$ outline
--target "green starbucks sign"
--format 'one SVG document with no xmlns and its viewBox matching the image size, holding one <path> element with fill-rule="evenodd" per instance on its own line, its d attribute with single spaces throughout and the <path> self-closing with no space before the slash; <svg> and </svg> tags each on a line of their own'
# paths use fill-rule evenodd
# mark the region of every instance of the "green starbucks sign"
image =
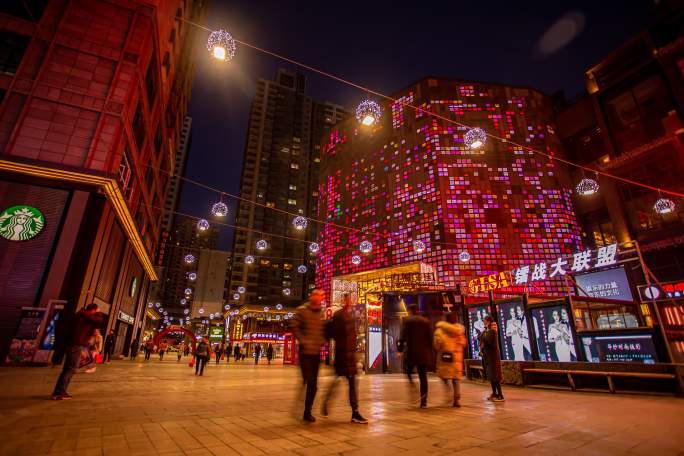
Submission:
<svg viewBox="0 0 684 456">
<path fill-rule="evenodd" d="M 46 223 L 43 214 L 37 209 L 31 206 L 23 205 L 17 205 L 7 209 L 0 214 L 0 236 L 11 241 L 23 241 L 32 239 L 40 233 Z"/>
</svg>

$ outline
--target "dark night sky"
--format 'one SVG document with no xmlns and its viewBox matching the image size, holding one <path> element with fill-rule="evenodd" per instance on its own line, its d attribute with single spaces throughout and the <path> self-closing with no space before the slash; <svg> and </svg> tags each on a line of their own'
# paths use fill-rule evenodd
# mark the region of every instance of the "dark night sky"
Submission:
<svg viewBox="0 0 684 456">
<path fill-rule="evenodd" d="M 530 86 L 549 94 L 563 89 L 571 97 L 583 91 L 584 71 L 630 37 L 648 26 L 652 0 L 547 1 L 543 2 L 477 1 L 452 0 L 413 2 L 355 2 L 294 2 L 251 0 L 213 0 L 205 25 L 212 29 L 225 28 L 236 38 L 279 53 L 385 93 L 392 93 L 427 75 L 488 81 Z M 189 112 L 193 119 L 193 139 L 186 171 L 186 177 L 238 195 L 250 101 L 258 78 L 272 79 L 278 66 L 293 66 L 239 45 L 234 60 L 229 63 L 214 62 L 199 42 L 195 80 Z M 352 108 L 364 98 L 364 93 L 317 75 L 309 75 L 309 93 L 316 99 L 331 101 Z M 179 212 L 206 217 L 210 206 L 219 196 L 185 182 Z M 567 18 L 557 26 L 559 37 L 575 38 L 552 54 L 539 51 L 543 35 L 562 18 Z M 219 248 L 232 248 L 232 231 L 222 227 Z M 230 223 L 235 213 L 235 201 L 231 201 Z"/>
</svg>

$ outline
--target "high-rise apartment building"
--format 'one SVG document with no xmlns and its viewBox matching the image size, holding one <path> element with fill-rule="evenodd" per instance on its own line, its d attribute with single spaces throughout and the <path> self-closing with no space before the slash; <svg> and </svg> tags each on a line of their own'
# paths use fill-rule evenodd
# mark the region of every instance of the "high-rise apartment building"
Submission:
<svg viewBox="0 0 684 456">
<path fill-rule="evenodd" d="M 191 291 L 192 302 L 189 314 L 191 318 L 205 318 L 218 317 L 223 314 L 226 291 L 226 277 L 230 270 L 226 267 L 231 263 L 231 252 L 209 249 L 200 249 L 197 267 L 197 278 L 194 284 L 188 287 Z"/>
<path fill-rule="evenodd" d="M 283 212 L 312 216 L 317 205 L 318 191 L 316 186 L 320 155 L 320 141 L 334 124 L 349 115 L 342 107 L 329 103 L 316 102 L 305 93 L 306 80 L 303 75 L 280 69 L 274 81 L 259 79 L 251 107 L 241 185 L 241 197 L 245 199 L 239 203 L 236 224 L 251 230 L 238 230 L 235 235 L 230 296 L 240 287 L 246 287 L 239 300 L 232 300 L 231 304 L 267 303 L 290 299 L 302 299 L 313 276 L 306 243 L 289 240 L 282 237 L 311 240 L 316 228 L 310 224 L 307 230 L 297 230 L 293 225 L 294 216 Z M 266 249 L 258 250 L 255 243 L 263 239 L 269 244 Z M 254 264 L 246 264 L 245 257 L 252 255 L 255 259 Z M 300 266 L 308 267 L 305 272 Z"/>
<path fill-rule="evenodd" d="M 64 332 L 74 312 L 94 301 L 108 317 L 107 328 L 118 333 L 116 353 L 126 352 L 133 338 L 139 336 L 150 282 L 157 280 L 154 262 L 159 245 L 163 207 L 174 165 L 191 86 L 196 28 L 189 27 L 181 18 L 202 22 L 206 2 L 198 0 L 142 1 L 115 2 L 96 0 L 52 0 L 37 2 L 0 2 L 0 221 L 4 234 L 0 239 L 0 270 L 14 272 L 0 275 L 0 359 L 4 360 L 24 307 L 46 308 L 48 313 L 59 312 L 56 346 L 58 353 L 65 340 Z"/>
</svg>

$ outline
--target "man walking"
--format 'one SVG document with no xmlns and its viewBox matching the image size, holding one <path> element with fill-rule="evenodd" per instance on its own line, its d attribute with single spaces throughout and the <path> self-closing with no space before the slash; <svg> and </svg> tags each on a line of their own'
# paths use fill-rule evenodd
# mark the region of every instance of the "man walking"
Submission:
<svg viewBox="0 0 684 456">
<path fill-rule="evenodd" d="M 317 380 L 320 358 L 320 348 L 324 341 L 324 336 L 321 303 L 323 299 L 323 291 L 319 289 L 313 289 L 308 301 L 297 309 L 294 320 L 293 331 L 299 342 L 300 360 L 303 382 L 306 386 L 305 408 L 303 418 L 307 422 L 316 422 L 311 412 L 317 389 Z"/>
<path fill-rule="evenodd" d="M 144 345 L 145 355 L 145 361 L 150 360 L 151 355 L 154 349 L 154 342 L 152 338 L 150 336 Z"/>
<path fill-rule="evenodd" d="M 111 360 L 111 356 L 113 353 L 116 342 L 116 336 L 113 330 L 110 330 L 108 334 L 105 339 L 104 345 L 103 356 L 103 363 L 109 364 Z"/>
<path fill-rule="evenodd" d="M 215 349 L 215 361 L 217 366 L 220 362 L 221 356 L 223 355 L 224 351 L 225 348 L 223 344 L 217 344 L 216 348 Z"/>
<path fill-rule="evenodd" d="M 95 331 L 103 322 L 103 317 L 99 312 L 97 304 L 91 303 L 75 314 L 73 327 L 67 348 L 63 369 L 58 379 L 51 397 L 54 400 L 67 400 L 73 397 L 66 392 L 72 378 L 79 366 L 82 350 L 86 350 Z"/>
<path fill-rule="evenodd" d="M 345 377 L 349 385 L 349 402 L 352 410 L 351 423 L 367 424 L 368 422 L 360 413 L 358 409 L 358 398 L 356 384 L 357 365 L 356 354 L 356 346 L 357 340 L 356 325 L 352 313 L 351 299 L 349 294 L 344 294 L 343 299 L 343 308 L 334 313 L 333 318 L 326 323 L 326 338 L 331 337 L 335 342 L 335 377 L 331 384 L 322 406 L 322 416 L 328 416 L 328 405 L 340 377 Z"/>
<path fill-rule="evenodd" d="M 234 349 L 234 358 L 235 362 L 238 362 L 240 359 L 240 345 L 237 343 L 236 342 Z"/>
<path fill-rule="evenodd" d="M 415 367 L 418 372 L 420 387 L 420 408 L 427 408 L 427 397 L 428 391 L 427 370 L 432 358 L 432 339 L 430 323 L 426 318 L 418 315 L 419 308 L 417 304 L 413 304 L 409 306 L 410 316 L 405 318 L 402 327 L 400 338 L 405 354 L 406 372 L 409 380 L 412 384 L 412 374 Z"/>
<path fill-rule="evenodd" d="M 261 355 L 261 346 L 260 344 L 256 344 L 254 348 L 254 361 L 256 366 L 259 362 L 259 359 Z"/>
</svg>

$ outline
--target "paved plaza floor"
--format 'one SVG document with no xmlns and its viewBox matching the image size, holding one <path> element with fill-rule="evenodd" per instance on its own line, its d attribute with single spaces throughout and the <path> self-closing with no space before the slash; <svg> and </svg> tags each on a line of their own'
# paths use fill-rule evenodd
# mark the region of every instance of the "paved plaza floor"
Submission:
<svg viewBox="0 0 684 456">
<path fill-rule="evenodd" d="M 0 368 L 0 455 L 212 455 L 293 454 L 297 455 L 366 454 L 374 456 L 403 454 L 524 455 L 597 455 L 601 454 L 684 455 L 684 400 L 670 397 L 601 394 L 504 387 L 506 402 L 498 405 L 487 401 L 488 385 L 464 382 L 462 409 L 449 407 L 441 385 L 431 376 L 429 408 L 419 409 L 403 377 L 395 375 L 367 375 L 360 379 L 361 412 L 371 421 L 369 425 L 351 424 L 345 388 L 340 387 L 327 419 L 322 418 L 315 407 L 316 424 L 301 423 L 300 380 L 296 366 L 239 364 L 208 365 L 204 377 L 195 377 L 186 360 L 178 364 L 173 357 L 160 363 L 155 356 L 150 362 L 117 361 L 98 368 L 94 374 L 76 374 L 70 389 L 72 401 L 50 401 L 49 396 L 60 368 Z M 332 372 L 324 369 L 321 373 L 319 395 L 326 389 Z"/>
</svg>

